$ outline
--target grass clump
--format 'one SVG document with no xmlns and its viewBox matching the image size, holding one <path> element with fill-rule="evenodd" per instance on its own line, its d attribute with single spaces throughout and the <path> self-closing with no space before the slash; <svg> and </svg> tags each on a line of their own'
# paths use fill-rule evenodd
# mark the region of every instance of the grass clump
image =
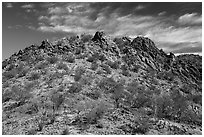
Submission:
<svg viewBox="0 0 204 137">
<path fill-rule="evenodd" d="M 74 77 L 75 81 L 79 81 L 80 80 L 82 76 L 85 72 L 86 71 L 85 68 L 81 67 L 77 67 L 75 70 L 75 74 Z"/>
<path fill-rule="evenodd" d="M 57 69 L 63 70 L 62 69 L 66 71 L 68 70 L 68 69 L 67 65 L 62 62 L 61 62 L 57 64 Z"/>
<path fill-rule="evenodd" d="M 50 64 L 54 64 L 59 60 L 58 57 L 52 56 L 53 57 L 48 57 L 47 60 Z"/>
<path fill-rule="evenodd" d="M 81 91 L 82 89 L 82 85 L 80 83 L 76 82 L 75 83 L 74 82 L 70 88 L 69 88 L 68 92 L 71 93 L 77 93 Z"/>
<path fill-rule="evenodd" d="M 74 63 L 75 61 L 75 57 L 72 53 L 68 53 L 68 55 L 64 55 L 63 58 L 63 60 L 70 63 Z"/>
<path fill-rule="evenodd" d="M 42 75 L 38 72 L 31 72 L 30 76 L 28 78 L 29 81 L 38 80 L 41 76 Z"/>
</svg>

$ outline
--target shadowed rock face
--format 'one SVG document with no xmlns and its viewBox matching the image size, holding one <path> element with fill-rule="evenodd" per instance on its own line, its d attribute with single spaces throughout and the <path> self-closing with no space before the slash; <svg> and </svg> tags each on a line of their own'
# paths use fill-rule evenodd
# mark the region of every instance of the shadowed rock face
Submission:
<svg viewBox="0 0 204 137">
<path fill-rule="evenodd" d="M 162 49 L 158 49 L 153 41 L 148 38 L 139 36 L 132 40 L 126 37 L 112 39 L 103 32 L 97 31 L 93 37 L 89 35 L 74 36 L 63 38 L 53 42 L 46 40 L 42 41 L 41 45 L 33 45 L 21 50 L 2 62 L 2 121 L 3 134 L 64 134 L 124 134 L 128 135 L 135 134 L 202 134 L 202 128 L 202 57 L 197 55 L 184 55 L 176 56 L 172 53 L 166 54 Z"/>
</svg>

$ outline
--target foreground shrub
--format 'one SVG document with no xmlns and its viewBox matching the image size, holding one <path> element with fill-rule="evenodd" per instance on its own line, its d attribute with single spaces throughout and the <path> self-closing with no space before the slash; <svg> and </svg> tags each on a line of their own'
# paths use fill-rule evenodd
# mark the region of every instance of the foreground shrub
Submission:
<svg viewBox="0 0 204 137">
<path fill-rule="evenodd" d="M 31 72 L 30 77 L 28 77 L 29 82 L 30 81 L 39 79 L 41 76 L 42 75 L 38 72 Z"/>
<path fill-rule="evenodd" d="M 52 57 L 48 57 L 47 60 L 50 64 L 55 64 L 59 59 L 57 57 L 53 56 Z"/>
<path fill-rule="evenodd" d="M 117 61 L 109 61 L 108 59 L 107 63 L 110 67 L 114 69 L 118 69 L 119 67 L 119 62 Z"/>
<path fill-rule="evenodd" d="M 27 91 L 23 89 L 22 89 L 19 87 L 15 85 L 15 86 L 12 87 L 11 90 L 7 90 L 7 91 L 3 93 L 2 97 L 2 101 L 5 102 L 10 100 L 11 99 L 17 101 L 18 101 L 22 104 L 21 105 L 25 103 L 25 99 L 26 100 L 32 97 L 31 93 L 29 92 L 31 91 Z"/>
<path fill-rule="evenodd" d="M 68 55 L 64 55 L 63 58 L 63 60 L 70 63 L 74 63 L 75 61 L 75 57 L 72 53 L 68 53 Z"/>
<path fill-rule="evenodd" d="M 106 71 L 107 74 L 111 74 L 111 70 L 109 66 L 105 64 L 101 64 L 102 69 Z"/>
<path fill-rule="evenodd" d="M 16 77 L 17 73 L 18 72 L 14 69 L 3 73 L 2 76 L 3 74 L 3 81 L 5 81 L 12 78 Z"/>
<path fill-rule="evenodd" d="M 75 70 L 75 74 L 74 77 L 75 81 L 79 81 L 80 80 L 82 76 L 85 72 L 86 71 L 85 68 L 81 67 L 77 67 Z"/>
<path fill-rule="evenodd" d="M 51 100 L 54 104 L 53 108 L 54 110 L 58 110 L 58 109 L 62 103 L 63 103 L 64 99 L 63 95 L 56 92 L 54 92 L 53 94 L 52 92 L 51 99 Z"/>
<path fill-rule="evenodd" d="M 92 62 L 91 65 L 91 69 L 93 70 L 97 70 L 98 66 L 97 62 Z"/>
<path fill-rule="evenodd" d="M 36 65 L 36 69 L 45 69 L 48 65 L 48 63 L 46 62 L 40 62 Z"/>
<path fill-rule="evenodd" d="M 57 64 L 57 69 L 64 69 L 66 72 L 68 69 L 67 65 L 62 62 L 61 62 Z"/>
<path fill-rule="evenodd" d="M 68 92 L 71 93 L 77 93 L 81 91 L 82 89 L 82 85 L 80 83 L 76 82 L 75 83 L 74 82 L 70 88 L 69 88 Z"/>
</svg>

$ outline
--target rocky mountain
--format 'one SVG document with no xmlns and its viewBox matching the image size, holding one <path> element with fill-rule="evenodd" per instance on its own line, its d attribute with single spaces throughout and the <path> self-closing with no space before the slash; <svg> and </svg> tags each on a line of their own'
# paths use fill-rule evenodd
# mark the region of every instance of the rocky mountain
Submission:
<svg viewBox="0 0 204 137">
<path fill-rule="evenodd" d="M 180 134 L 185 135 L 198 134 L 202 134 L 202 57 L 197 55 L 184 55 L 176 56 L 172 53 L 166 54 L 162 49 L 158 49 L 153 41 L 145 37 L 137 37 L 133 40 L 128 37 L 116 38 L 112 38 L 108 36 L 103 32 L 96 32 L 94 36 L 85 34 L 77 36 L 66 37 L 53 42 L 46 40 L 42 41 L 41 45 L 33 45 L 21 50 L 2 62 L 2 130 L 5 135 L 35 134 L 40 135 L 44 134 L 48 135 L 59 134 L 57 135 L 79 134 L 92 135 L 90 134 L 102 135 L 137 135 L 144 134 L 149 135 Z"/>
</svg>

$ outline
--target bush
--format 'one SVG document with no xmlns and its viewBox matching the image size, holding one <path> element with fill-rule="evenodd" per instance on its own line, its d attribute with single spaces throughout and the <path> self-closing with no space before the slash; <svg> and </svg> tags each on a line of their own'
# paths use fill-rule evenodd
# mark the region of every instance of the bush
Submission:
<svg viewBox="0 0 204 137">
<path fill-rule="evenodd" d="M 75 82 L 75 84 L 74 82 L 70 88 L 69 88 L 68 92 L 71 93 L 77 93 L 81 91 L 82 89 L 82 85 L 77 82 Z"/>
<path fill-rule="evenodd" d="M 58 61 L 58 58 L 54 56 L 50 57 L 48 57 L 47 60 L 49 63 L 54 64 Z"/>
<path fill-rule="evenodd" d="M 91 65 L 91 69 L 95 71 L 96 69 L 97 71 L 98 66 L 97 62 L 92 62 Z"/>
<path fill-rule="evenodd" d="M 77 67 L 75 70 L 75 74 L 74 77 L 75 81 L 79 81 L 80 80 L 82 76 L 85 72 L 86 71 L 85 68 L 81 67 Z"/>
<path fill-rule="evenodd" d="M 61 62 L 57 64 L 57 69 L 64 69 L 66 72 L 68 69 L 67 65 L 62 62 Z"/>
<path fill-rule="evenodd" d="M 88 97 L 93 99 L 96 100 L 101 97 L 101 95 L 100 91 L 96 90 L 98 89 L 94 89 L 90 92 L 86 93 L 86 97 L 87 95 Z"/>
<path fill-rule="evenodd" d="M 22 71 L 20 73 L 19 71 L 18 77 L 21 77 L 26 76 L 27 72 L 28 73 L 30 69 L 29 67 L 24 67 Z"/>
<path fill-rule="evenodd" d="M 93 62 L 97 60 L 98 59 L 94 57 L 96 56 L 90 55 L 89 55 L 86 61 L 91 62 Z"/>
<path fill-rule="evenodd" d="M 138 73 L 138 72 L 140 68 L 140 66 L 138 65 L 134 65 L 132 69 L 131 70 L 136 73 Z"/>
<path fill-rule="evenodd" d="M 63 60 L 70 63 L 74 63 L 75 61 L 75 57 L 72 53 L 68 53 L 68 55 L 64 55 L 63 58 Z"/>
<path fill-rule="evenodd" d="M 57 110 L 58 110 L 58 109 L 62 103 L 63 103 L 64 99 L 63 95 L 56 92 L 54 92 L 51 96 L 51 100 L 54 104 L 54 108 L 52 109 Z"/>
<path fill-rule="evenodd" d="M 105 64 L 103 64 L 100 66 L 104 69 L 102 70 L 105 70 L 107 74 L 111 74 L 111 70 L 109 66 Z"/>
<path fill-rule="evenodd" d="M 15 68 L 15 65 L 14 64 L 10 64 L 9 67 L 7 67 L 6 71 L 9 71 Z"/>
<path fill-rule="evenodd" d="M 105 93 L 109 93 L 114 91 L 113 90 L 116 84 L 117 84 L 115 80 L 112 78 L 105 78 L 101 80 L 97 85 L 100 89 L 104 90 Z"/>
<path fill-rule="evenodd" d="M 114 69 L 118 69 L 119 67 L 119 62 L 117 61 L 107 61 L 107 63 L 110 67 Z"/>
<path fill-rule="evenodd" d="M 121 66 L 122 74 L 123 75 L 129 77 L 131 76 L 130 71 L 129 73 L 128 66 L 127 65 L 123 65 Z"/>
<path fill-rule="evenodd" d="M 28 77 L 29 81 L 30 81 L 39 79 L 41 76 L 42 75 L 38 72 L 31 72 L 29 79 Z"/>
<path fill-rule="evenodd" d="M 97 122 L 103 115 L 106 111 L 107 110 L 107 106 L 105 106 L 105 103 L 100 101 L 100 102 L 96 104 L 94 108 L 87 114 L 85 115 L 87 116 L 85 116 L 88 123 L 91 124 L 96 124 Z"/>
<path fill-rule="evenodd" d="M 36 69 L 45 69 L 45 67 L 49 64 L 46 62 L 40 62 L 36 65 Z"/>
<path fill-rule="evenodd" d="M 159 118 L 165 118 L 170 119 L 172 114 L 171 115 L 172 111 L 173 101 L 172 101 L 170 96 L 168 94 L 164 94 L 162 95 L 157 96 L 153 97 L 155 98 L 154 106 L 155 116 L 157 116 Z"/>
<path fill-rule="evenodd" d="M 32 94 L 31 96 L 30 92 L 23 89 L 21 89 L 17 86 L 16 85 L 12 87 L 11 90 L 9 90 L 3 93 L 2 100 L 4 102 L 5 102 L 11 99 L 16 101 L 20 101 L 20 105 L 24 104 L 27 99 L 31 98 Z"/>
<path fill-rule="evenodd" d="M 12 78 L 16 77 L 17 73 L 18 72 L 14 69 L 3 73 L 3 82 L 5 79 L 5 81 Z"/>
</svg>

